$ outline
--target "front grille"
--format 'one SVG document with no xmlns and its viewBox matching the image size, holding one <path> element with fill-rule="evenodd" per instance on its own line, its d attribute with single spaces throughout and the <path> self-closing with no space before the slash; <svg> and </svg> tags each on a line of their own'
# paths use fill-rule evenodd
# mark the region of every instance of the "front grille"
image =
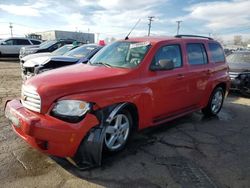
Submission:
<svg viewBox="0 0 250 188">
<path fill-rule="evenodd" d="M 41 100 L 39 94 L 33 89 L 29 87 L 25 86 L 22 87 L 21 101 L 24 107 L 36 112 L 40 112 L 41 108 Z"/>
<path fill-rule="evenodd" d="M 23 67 L 23 70 L 24 74 L 28 74 L 29 73 L 34 74 L 34 72 L 35 68 L 33 67 Z"/>
<path fill-rule="evenodd" d="M 239 76 L 239 73 L 237 72 L 229 72 L 230 79 L 232 79 L 232 80 Z"/>
</svg>

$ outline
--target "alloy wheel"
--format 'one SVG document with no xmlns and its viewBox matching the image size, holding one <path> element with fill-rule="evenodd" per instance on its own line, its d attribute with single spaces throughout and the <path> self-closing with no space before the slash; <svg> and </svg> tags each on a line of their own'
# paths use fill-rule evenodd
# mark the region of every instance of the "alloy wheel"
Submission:
<svg viewBox="0 0 250 188">
<path fill-rule="evenodd" d="M 221 90 L 217 90 L 214 94 L 212 99 L 211 106 L 211 111 L 215 114 L 217 114 L 220 109 L 223 102 L 223 94 Z"/>
<path fill-rule="evenodd" d="M 130 122 L 128 117 L 124 114 L 117 114 L 106 128 L 105 137 L 105 144 L 108 149 L 112 151 L 117 150 L 123 146 L 126 142 L 127 141 L 130 129 Z"/>
</svg>

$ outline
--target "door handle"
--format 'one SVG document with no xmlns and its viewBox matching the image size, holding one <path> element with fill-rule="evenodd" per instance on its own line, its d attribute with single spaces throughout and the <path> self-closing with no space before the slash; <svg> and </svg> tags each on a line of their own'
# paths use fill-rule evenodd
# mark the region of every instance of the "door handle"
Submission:
<svg viewBox="0 0 250 188">
<path fill-rule="evenodd" d="M 177 79 L 183 79 L 185 76 L 182 74 L 178 74 L 177 77 Z"/>
<path fill-rule="evenodd" d="M 211 75 L 211 71 L 209 70 L 207 70 L 203 72 L 207 75 Z"/>
</svg>

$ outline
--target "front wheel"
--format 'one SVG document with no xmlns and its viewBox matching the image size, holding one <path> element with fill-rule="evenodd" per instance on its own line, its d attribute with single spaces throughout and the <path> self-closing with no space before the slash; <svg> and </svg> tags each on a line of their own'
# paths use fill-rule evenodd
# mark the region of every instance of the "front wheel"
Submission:
<svg viewBox="0 0 250 188">
<path fill-rule="evenodd" d="M 224 99 L 224 90 L 220 87 L 216 87 L 218 88 L 215 88 L 210 97 L 210 99 L 206 107 L 202 109 L 203 114 L 207 116 L 213 116 L 217 115 L 220 111 L 222 107 Z"/>
<path fill-rule="evenodd" d="M 132 122 L 132 117 L 129 111 L 125 110 L 122 110 L 116 114 L 110 122 L 108 126 L 106 127 L 104 140 L 105 146 L 105 147 L 108 151 L 115 152 L 122 150 L 125 146 L 129 138 L 131 131 L 133 120 Z"/>
</svg>

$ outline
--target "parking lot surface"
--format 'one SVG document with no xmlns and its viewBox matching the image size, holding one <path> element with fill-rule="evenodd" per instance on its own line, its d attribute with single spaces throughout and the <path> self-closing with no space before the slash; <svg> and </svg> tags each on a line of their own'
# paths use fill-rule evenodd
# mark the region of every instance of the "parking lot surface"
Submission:
<svg viewBox="0 0 250 188">
<path fill-rule="evenodd" d="M 102 167 L 86 171 L 79 171 L 65 161 L 45 155 L 31 148 L 13 132 L 11 127 L 8 123 L 4 116 L 4 105 L 6 100 L 15 98 L 20 96 L 21 80 L 20 68 L 18 62 L 8 61 L 0 61 L 0 171 L 0 177 L 1 187 L 144 187 L 183 187 L 187 188 L 192 187 L 204 187 L 246 188 L 250 186 L 250 99 L 240 97 L 238 94 L 230 94 L 225 101 L 224 106 L 222 110 L 217 117 L 211 118 L 204 118 L 200 112 L 194 113 L 170 122 L 156 128 L 150 128 L 133 136 L 126 149 L 116 155 L 111 156 L 106 154 L 104 157 L 104 163 Z"/>
</svg>

